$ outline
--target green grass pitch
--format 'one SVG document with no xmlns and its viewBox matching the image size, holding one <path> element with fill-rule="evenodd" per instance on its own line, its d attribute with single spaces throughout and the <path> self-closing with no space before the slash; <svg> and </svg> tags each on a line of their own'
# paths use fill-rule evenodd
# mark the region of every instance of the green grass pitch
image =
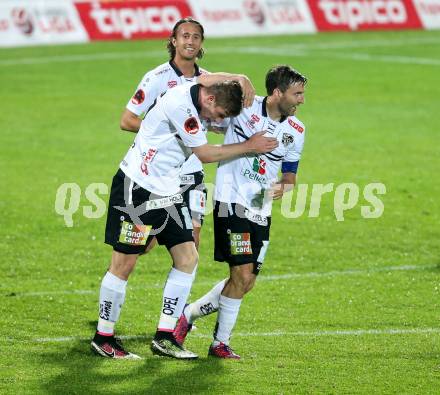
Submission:
<svg viewBox="0 0 440 395">
<path fill-rule="evenodd" d="M 270 66 L 286 62 L 309 76 L 305 104 L 296 114 L 308 127 L 298 182 L 309 186 L 304 214 L 295 220 L 281 216 L 279 203 L 275 204 L 270 247 L 257 285 L 244 301 L 231 343 L 244 358 L 239 362 L 210 360 L 206 356 L 215 317 L 198 321 L 198 330 L 188 336 L 188 348 L 200 354 L 198 362 L 180 362 L 152 356 L 148 346 L 158 320 L 162 286 L 171 261 L 162 247 L 141 258 L 129 282 L 127 298 L 117 329 L 127 347 L 145 358 L 139 362 L 105 360 L 92 355 L 88 345 L 96 324 L 99 283 L 109 261 L 111 249 L 102 243 L 105 218 L 84 218 L 83 207 L 90 204 L 84 194 L 89 183 L 109 183 L 134 136 L 118 130 L 120 113 L 144 72 L 168 59 L 163 41 L 144 41 L 0 50 L 1 123 L 0 142 L 0 273 L 0 393 L 38 393 L 265 394 L 438 393 L 440 386 L 440 198 L 438 141 L 440 129 L 440 32 L 385 32 L 206 40 L 207 55 L 200 64 L 209 70 L 245 73 L 252 79 L 259 95 L 264 95 L 264 76 Z M 322 196 L 319 217 L 309 217 L 312 185 L 354 183 L 361 189 L 358 203 L 344 214 L 344 221 L 337 221 L 334 212 L 335 191 Z M 227 266 L 212 261 L 212 221 L 209 216 L 203 229 L 199 270 L 190 298 L 199 296 L 227 274 Z M 73 216 L 73 227 L 66 227 L 62 216 L 55 213 L 55 193 L 62 183 L 77 183 L 82 192 L 78 210 Z M 386 185 L 383 216 L 368 220 L 361 216 L 361 206 L 369 206 L 362 194 L 365 185 L 375 182 Z M 206 166 L 208 181 L 213 181 L 215 165 Z"/>
</svg>

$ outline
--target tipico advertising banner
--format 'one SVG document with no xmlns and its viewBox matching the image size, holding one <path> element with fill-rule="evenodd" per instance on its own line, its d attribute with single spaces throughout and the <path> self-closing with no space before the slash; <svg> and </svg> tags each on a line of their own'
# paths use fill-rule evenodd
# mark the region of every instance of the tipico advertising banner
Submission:
<svg viewBox="0 0 440 395">
<path fill-rule="evenodd" d="M 377 30 L 420 29 L 422 25 L 411 0 L 308 0 L 318 31 L 345 30 L 353 31 L 360 30 Z"/>
<path fill-rule="evenodd" d="M 418 12 L 420 18 L 425 29 L 440 29 L 440 0 L 413 0 L 416 8 Z"/>
<path fill-rule="evenodd" d="M 190 0 L 189 2 L 194 12 L 194 17 L 200 21 L 204 26 L 207 37 L 243 36 L 250 35 L 285 34 L 300 33 L 308 33 L 315 32 L 316 30 L 309 8 L 305 0 L 225 0 L 221 1 L 213 0 L 206 0 L 202 1 Z"/>
<path fill-rule="evenodd" d="M 194 14 L 186 1 L 180 1 L 154 0 L 152 1 L 130 1 L 118 2 L 106 1 L 80 2 L 75 4 L 81 19 L 88 34 L 91 40 L 108 40 L 160 38 L 164 38 L 169 36 L 175 23 L 180 19 Z"/>
<path fill-rule="evenodd" d="M 52 0 L 38 1 L 2 0 L 0 3 L 0 47 L 9 47 L 29 45 L 75 43 L 88 42 L 88 37 L 79 18 L 73 2 Z"/>
</svg>

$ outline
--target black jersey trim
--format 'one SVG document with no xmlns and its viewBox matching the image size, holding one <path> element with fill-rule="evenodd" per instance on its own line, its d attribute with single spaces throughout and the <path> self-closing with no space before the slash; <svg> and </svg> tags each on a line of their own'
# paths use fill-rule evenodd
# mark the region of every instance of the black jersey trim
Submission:
<svg viewBox="0 0 440 395">
<path fill-rule="evenodd" d="M 264 98 L 262 102 L 262 116 L 267 118 L 268 117 L 266 108 L 267 96 L 265 97 Z"/>
<path fill-rule="evenodd" d="M 179 77 L 180 77 L 184 74 L 182 72 L 172 60 L 170 60 L 169 63 L 170 65 L 173 69 L 177 75 Z"/>
<path fill-rule="evenodd" d="M 200 76 L 201 74 L 199 66 L 195 63 L 194 65 L 195 71 L 194 76 Z"/>
<path fill-rule="evenodd" d="M 183 73 L 174 62 L 173 60 L 170 60 L 169 63 L 177 75 L 179 77 L 183 76 Z M 195 71 L 194 73 L 194 77 L 202 75 L 201 74 L 200 69 L 198 65 L 195 62 L 194 67 Z"/>
<path fill-rule="evenodd" d="M 267 97 L 268 96 L 264 97 L 262 104 L 262 116 L 268 118 L 269 118 L 266 107 L 267 103 Z M 287 116 L 282 116 L 278 122 L 280 123 L 284 122 L 287 118 Z"/>
<path fill-rule="evenodd" d="M 199 97 L 200 89 L 201 85 L 197 84 L 192 86 L 191 85 L 190 92 L 191 98 L 194 105 L 194 106 L 199 114 L 200 114 L 201 110 L 201 107 L 199 101 Z"/>
</svg>

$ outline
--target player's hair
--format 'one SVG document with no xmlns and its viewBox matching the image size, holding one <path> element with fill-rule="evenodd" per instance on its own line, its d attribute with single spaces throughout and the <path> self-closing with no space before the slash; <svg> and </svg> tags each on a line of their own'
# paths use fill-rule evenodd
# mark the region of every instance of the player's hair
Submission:
<svg viewBox="0 0 440 395">
<path fill-rule="evenodd" d="M 208 94 L 215 95 L 216 105 L 222 107 L 225 111 L 227 117 L 233 117 L 238 116 L 242 109 L 243 101 L 243 93 L 242 89 L 240 85 L 237 81 L 223 81 L 206 88 Z"/>
<path fill-rule="evenodd" d="M 171 34 L 168 39 L 167 44 L 167 49 L 170 55 L 170 59 L 173 60 L 176 54 L 176 50 L 174 45 L 173 44 L 171 39 L 176 38 L 178 29 L 181 24 L 186 23 L 192 23 L 199 27 L 201 35 L 202 43 L 204 40 L 204 29 L 201 23 L 191 17 L 188 17 L 181 19 L 175 24 Z M 201 47 L 197 55 L 197 58 L 200 59 L 204 56 L 204 51 Z"/>
<path fill-rule="evenodd" d="M 287 65 L 280 65 L 274 67 L 270 69 L 266 75 L 266 82 L 265 80 L 266 90 L 268 95 L 272 95 L 275 88 L 277 88 L 284 93 L 288 89 L 291 84 L 300 83 L 304 85 L 307 83 L 307 78 L 294 69 Z"/>
</svg>

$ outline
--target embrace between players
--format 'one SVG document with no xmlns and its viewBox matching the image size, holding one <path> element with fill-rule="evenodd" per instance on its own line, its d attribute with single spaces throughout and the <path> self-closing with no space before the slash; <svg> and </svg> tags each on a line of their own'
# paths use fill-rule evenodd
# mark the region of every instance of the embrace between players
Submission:
<svg viewBox="0 0 440 395">
<path fill-rule="evenodd" d="M 113 246 L 110 267 L 102 280 L 99 299 L 99 318 L 96 332 L 91 344 L 92 350 L 103 357 L 137 359 L 141 357 L 125 350 L 121 342 L 113 334 L 124 302 L 127 282 L 139 256 L 146 253 L 157 243 L 166 246 L 172 259 L 172 266 L 164 286 L 160 319 L 151 345 L 152 353 L 179 359 L 195 359 L 198 355 L 184 348 L 185 338 L 195 320 L 218 311 L 217 320 L 208 354 L 214 357 L 236 359 L 241 358 L 228 345 L 244 295 L 252 289 L 262 265 L 269 243 L 272 200 L 281 198 L 284 192 L 294 187 L 305 134 L 304 126 L 294 115 L 298 106 L 304 102 L 305 77 L 288 66 L 278 66 L 270 69 L 266 76 L 267 97 L 255 96 L 254 88 L 246 76 L 223 73 L 207 73 L 194 62 L 203 55 L 204 30 L 200 23 L 190 18 L 185 18 L 176 23 L 168 43 L 170 61 L 159 66 L 144 76 L 122 115 L 121 129 L 138 133 L 113 179 L 110 195 L 104 242 Z M 199 240 L 206 200 L 202 163 L 219 162 L 214 193 L 214 260 L 229 263 L 229 277 L 219 282 L 206 294 L 191 304 L 187 301 L 197 269 Z M 206 136 L 207 129 L 225 133 L 224 145 L 209 145 Z"/>
</svg>

